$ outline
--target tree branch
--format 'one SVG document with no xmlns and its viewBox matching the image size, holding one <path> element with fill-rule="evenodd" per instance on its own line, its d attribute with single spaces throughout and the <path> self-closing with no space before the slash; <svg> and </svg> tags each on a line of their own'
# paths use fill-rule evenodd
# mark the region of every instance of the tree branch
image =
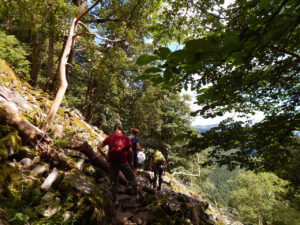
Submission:
<svg viewBox="0 0 300 225">
<path fill-rule="evenodd" d="M 96 2 L 87 10 L 78 17 L 77 21 L 81 21 L 79 20 L 83 17 L 91 10 L 98 4 L 100 3 L 100 0 Z M 80 6 L 81 8 L 84 4 L 84 3 Z"/>
<path fill-rule="evenodd" d="M 271 49 L 284 53 L 289 55 L 292 56 L 296 57 L 299 61 L 300 59 L 300 55 L 297 54 L 286 49 L 274 46 L 275 45 L 269 45 L 270 49 Z"/>
<path fill-rule="evenodd" d="M 181 172 L 175 172 L 171 174 L 174 175 L 181 175 L 190 176 L 197 177 L 201 175 L 199 174 L 192 174 Z"/>
<path fill-rule="evenodd" d="M 85 32 L 77 34 L 76 36 L 78 36 L 82 34 L 87 34 L 92 35 L 99 39 L 110 42 L 115 43 L 121 42 L 125 40 L 118 39 L 120 40 L 113 40 L 99 36 L 90 30 L 88 26 L 87 26 L 83 23 L 80 21 L 78 23 L 83 26 L 87 31 L 88 29 L 88 32 Z"/>
<path fill-rule="evenodd" d="M 123 22 L 130 23 L 131 21 L 132 20 L 122 19 L 115 19 L 105 18 L 103 19 L 98 19 L 86 21 L 86 23 L 101 23 L 110 22 L 114 22 L 118 23 L 119 22 Z"/>
</svg>

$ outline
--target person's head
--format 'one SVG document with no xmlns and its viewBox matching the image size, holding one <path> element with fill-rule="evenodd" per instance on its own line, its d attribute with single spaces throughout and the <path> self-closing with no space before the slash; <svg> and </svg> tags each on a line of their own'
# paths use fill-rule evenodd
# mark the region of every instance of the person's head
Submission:
<svg viewBox="0 0 300 225">
<path fill-rule="evenodd" d="M 155 152 L 158 152 L 159 150 L 160 149 L 155 149 Z"/>
<path fill-rule="evenodd" d="M 118 124 L 115 124 L 114 128 L 114 132 L 118 131 L 122 131 L 122 125 L 120 123 L 116 123 Z"/>
<path fill-rule="evenodd" d="M 141 148 L 141 152 L 144 152 L 146 150 L 143 148 Z"/>
<path fill-rule="evenodd" d="M 136 128 L 131 128 L 131 134 L 134 134 L 132 135 L 137 136 L 139 132 L 140 131 Z"/>
</svg>

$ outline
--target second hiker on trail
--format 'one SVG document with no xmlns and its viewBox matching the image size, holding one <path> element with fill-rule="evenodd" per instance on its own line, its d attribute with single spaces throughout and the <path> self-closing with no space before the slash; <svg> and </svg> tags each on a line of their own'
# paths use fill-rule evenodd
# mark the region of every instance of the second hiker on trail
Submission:
<svg viewBox="0 0 300 225">
<path fill-rule="evenodd" d="M 145 151 L 143 147 L 137 154 L 137 159 L 138 169 L 144 169 L 144 162 L 146 158 L 144 151 Z"/>
<path fill-rule="evenodd" d="M 131 128 L 131 136 L 130 134 L 129 138 L 132 144 L 133 156 L 133 161 L 134 171 L 136 174 L 138 166 L 137 157 L 137 152 L 139 151 L 140 147 L 140 143 L 138 138 L 137 137 L 137 136 L 139 132 L 140 131 L 136 128 Z"/>
<path fill-rule="evenodd" d="M 105 157 L 109 164 L 109 175 L 110 181 L 112 185 L 112 191 L 113 199 L 115 207 L 119 207 L 119 203 L 117 199 L 117 189 L 119 174 L 120 169 L 125 177 L 131 184 L 133 188 L 133 192 L 136 196 L 137 200 L 140 198 L 137 192 L 137 182 L 135 174 L 132 169 L 133 167 L 133 157 L 132 146 L 131 142 L 128 137 L 122 133 L 122 128 L 121 124 L 116 124 L 114 127 L 114 133 L 108 136 L 103 142 L 98 144 L 97 148 L 103 157 Z M 108 144 L 109 150 L 107 156 L 104 152 L 102 148 Z M 127 155 L 129 155 L 130 166 L 128 162 Z"/>
</svg>

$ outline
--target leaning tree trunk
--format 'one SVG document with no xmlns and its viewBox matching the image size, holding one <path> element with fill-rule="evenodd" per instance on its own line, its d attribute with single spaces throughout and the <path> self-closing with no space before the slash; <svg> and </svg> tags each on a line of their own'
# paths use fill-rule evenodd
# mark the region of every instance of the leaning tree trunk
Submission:
<svg viewBox="0 0 300 225">
<path fill-rule="evenodd" d="M 74 44 L 74 40 L 76 36 L 76 34 L 78 23 L 83 16 L 97 4 L 99 3 L 99 1 L 97 2 L 85 12 L 84 11 L 85 8 L 87 4 L 88 0 L 85 0 L 81 5 L 78 10 L 76 17 L 74 18 L 72 22 L 67 40 L 63 50 L 62 56 L 59 63 L 58 73 L 59 81 L 59 87 L 52 105 L 44 122 L 42 128 L 42 130 L 46 131 L 47 126 L 52 122 L 57 112 L 63 98 L 65 94 L 68 84 L 66 76 L 67 67 L 69 58 Z"/>
<path fill-rule="evenodd" d="M 92 146 L 89 145 L 88 142 L 82 140 L 76 137 L 75 137 L 70 140 L 70 144 L 71 143 L 68 147 L 68 148 L 80 151 L 82 153 L 88 158 L 92 165 L 100 168 L 106 172 L 109 173 L 109 168 L 108 164 L 106 160 L 102 155 L 98 154 L 93 150 Z M 127 181 L 125 177 L 122 173 L 119 173 L 119 182 L 123 184 L 127 184 Z"/>
<path fill-rule="evenodd" d="M 73 41 L 76 31 L 77 24 L 76 22 L 77 18 L 75 18 L 72 22 L 72 23 L 69 35 L 64 49 L 63 52 L 59 66 L 58 72 L 59 82 L 59 88 L 56 94 L 55 100 L 54 100 L 42 127 L 42 130 L 46 130 L 47 126 L 52 122 L 55 116 L 63 98 L 67 88 L 68 84 L 66 77 L 66 68 L 68 60 L 71 50 L 73 46 Z"/>
</svg>

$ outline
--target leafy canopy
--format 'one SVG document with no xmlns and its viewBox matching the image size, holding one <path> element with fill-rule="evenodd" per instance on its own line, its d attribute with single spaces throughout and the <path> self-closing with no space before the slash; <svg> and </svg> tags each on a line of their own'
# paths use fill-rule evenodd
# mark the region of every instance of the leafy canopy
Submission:
<svg viewBox="0 0 300 225">
<path fill-rule="evenodd" d="M 266 0 L 262 1 L 253 0 L 251 1 L 237 1 L 225 9 L 220 2 L 215 2 L 214 11 L 210 11 L 209 21 L 206 16 L 199 24 L 207 26 L 202 27 L 200 38 L 194 39 L 187 38 L 183 49 L 172 52 L 164 47 L 158 48 L 153 55 L 143 55 L 136 61 L 140 65 L 150 65 L 138 79 L 150 79 L 156 84 L 161 84 L 167 88 L 176 90 L 187 89 L 189 85 L 197 94 L 197 102 L 202 108 L 193 114 L 209 118 L 221 116 L 226 112 L 240 112 L 245 118 L 248 113 L 253 114 L 257 111 L 263 111 L 266 117 L 262 122 L 252 125 L 250 121 L 244 122 L 225 121 L 208 133 L 198 137 L 194 137 L 191 144 L 197 150 L 214 145 L 209 163 L 225 164 L 231 167 L 240 166 L 252 169 L 274 171 L 281 176 L 290 180 L 295 183 L 300 184 L 299 176 L 294 177 L 288 176 L 289 172 L 299 170 L 299 165 L 295 160 L 295 156 L 299 157 L 300 146 L 295 131 L 299 130 L 299 97 L 300 87 L 299 64 L 300 60 L 299 49 L 299 4 L 296 0 L 273 1 Z M 233 148 L 238 149 L 228 154 L 223 154 Z"/>
</svg>

